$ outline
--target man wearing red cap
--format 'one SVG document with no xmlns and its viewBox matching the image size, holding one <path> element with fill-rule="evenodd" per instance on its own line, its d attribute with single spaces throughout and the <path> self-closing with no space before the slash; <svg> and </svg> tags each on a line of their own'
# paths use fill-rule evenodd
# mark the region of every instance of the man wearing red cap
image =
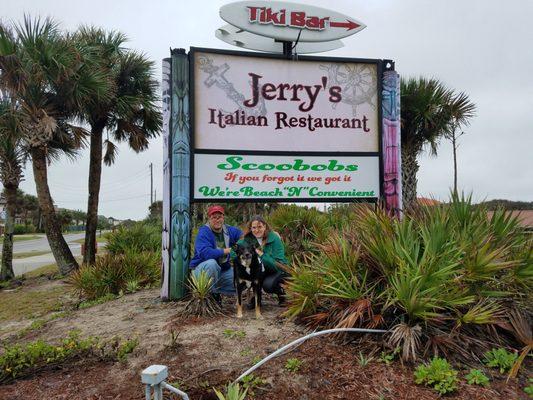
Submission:
<svg viewBox="0 0 533 400">
<path fill-rule="evenodd" d="M 214 285 L 212 290 L 214 294 L 234 294 L 235 290 L 233 282 L 233 271 L 231 267 L 230 258 L 231 247 L 236 244 L 243 232 L 238 228 L 224 224 L 224 208 L 219 205 L 213 205 L 208 208 L 208 223 L 199 228 L 195 241 L 194 255 L 189 264 L 193 274 L 198 276 L 201 271 L 206 271 L 207 275 L 212 278 Z"/>
</svg>

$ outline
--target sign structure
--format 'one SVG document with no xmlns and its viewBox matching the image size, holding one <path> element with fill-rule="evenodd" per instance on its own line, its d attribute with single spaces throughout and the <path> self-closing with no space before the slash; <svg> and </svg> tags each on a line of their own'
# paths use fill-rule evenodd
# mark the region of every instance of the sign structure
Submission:
<svg viewBox="0 0 533 400">
<path fill-rule="evenodd" d="M 193 48 L 188 53 L 183 49 L 172 49 L 170 58 L 163 60 L 163 106 L 164 174 L 162 276 L 161 299 L 181 299 L 185 294 L 189 268 L 192 202 L 277 202 L 341 202 L 382 200 L 390 214 L 401 216 L 401 182 L 400 79 L 391 60 L 303 57 L 295 53 L 325 51 L 343 46 L 340 39 L 366 28 L 363 23 L 339 13 L 312 6 L 276 1 L 243 1 L 222 6 L 220 16 L 229 24 L 218 30 L 217 37 L 232 45 L 269 52 L 264 54 Z"/>
<path fill-rule="evenodd" d="M 193 89 L 192 102 L 193 182 L 191 186 L 194 201 L 351 201 L 359 199 L 374 200 L 380 197 L 381 116 L 381 60 L 306 58 L 295 61 L 264 55 L 193 48 L 190 54 Z"/>
<path fill-rule="evenodd" d="M 286 2 L 272 1 L 243 1 L 224 5 L 220 10 L 221 18 L 232 25 L 249 32 L 283 41 L 322 42 L 343 38 L 358 32 L 366 27 L 363 23 L 345 15 L 334 11 L 313 6 Z"/>
</svg>

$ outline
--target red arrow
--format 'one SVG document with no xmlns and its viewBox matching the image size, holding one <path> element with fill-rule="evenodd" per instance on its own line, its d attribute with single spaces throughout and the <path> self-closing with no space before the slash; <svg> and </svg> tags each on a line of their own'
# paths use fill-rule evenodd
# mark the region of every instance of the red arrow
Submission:
<svg viewBox="0 0 533 400">
<path fill-rule="evenodd" d="M 334 27 L 347 28 L 347 30 L 351 30 L 360 26 L 360 25 L 352 21 L 348 20 L 346 21 L 348 22 L 337 22 L 331 21 L 329 26 Z"/>
</svg>

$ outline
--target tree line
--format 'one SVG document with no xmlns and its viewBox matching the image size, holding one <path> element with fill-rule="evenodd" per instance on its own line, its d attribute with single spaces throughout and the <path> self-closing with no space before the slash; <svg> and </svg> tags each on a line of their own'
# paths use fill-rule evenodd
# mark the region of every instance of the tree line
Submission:
<svg viewBox="0 0 533 400">
<path fill-rule="evenodd" d="M 159 134 L 162 122 L 157 96 L 158 82 L 154 77 L 153 63 L 143 53 L 125 47 L 128 38 L 120 32 L 108 31 L 92 26 L 83 26 L 74 32 L 66 32 L 51 18 L 42 19 L 25 16 L 22 23 L 0 23 L 0 176 L 4 189 L 8 214 L 4 239 L 4 260 L 0 280 L 13 276 L 11 261 L 16 195 L 26 163 L 31 163 L 44 230 L 60 272 L 66 275 L 79 267 L 62 235 L 59 217 L 55 209 L 48 182 L 48 166 L 63 156 L 74 158 L 87 146 L 90 154 L 86 227 L 84 263 L 94 263 L 102 162 L 111 166 L 117 157 L 117 142 L 126 142 L 135 153 L 147 149 L 150 140 Z"/>
<path fill-rule="evenodd" d="M 15 225 L 14 234 L 25 233 L 32 233 L 37 232 L 44 233 L 44 229 L 42 223 L 42 217 L 37 197 L 23 192 L 19 188 L 17 191 L 14 213 Z M 58 219 L 64 231 L 69 227 L 80 227 L 85 228 L 85 224 L 87 217 L 86 211 L 61 208 L 57 208 Z M 98 217 L 98 229 L 107 229 L 111 227 L 107 217 L 100 215 Z M 25 232 L 17 232 L 17 225 L 23 225 Z M 0 198 L 5 197 L 3 192 Z"/>
</svg>

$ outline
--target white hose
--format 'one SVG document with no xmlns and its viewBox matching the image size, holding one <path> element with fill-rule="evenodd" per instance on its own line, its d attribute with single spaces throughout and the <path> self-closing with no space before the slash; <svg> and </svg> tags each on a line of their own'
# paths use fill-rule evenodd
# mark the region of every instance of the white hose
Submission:
<svg viewBox="0 0 533 400">
<path fill-rule="evenodd" d="M 184 392 L 176 388 L 171 385 L 167 384 L 166 382 L 162 382 L 161 385 L 165 388 L 174 393 L 182 397 L 183 400 L 189 400 L 189 399 L 188 395 Z"/>
<path fill-rule="evenodd" d="M 282 347 L 273 353 L 269 355 L 253 366 L 247 370 L 237 378 L 234 382 L 235 383 L 239 381 L 247 375 L 249 374 L 271 359 L 281 354 L 287 349 L 308 339 L 317 336 L 331 333 L 342 332 L 372 333 L 385 333 L 389 331 L 385 330 L 373 329 L 353 328 L 337 328 L 333 329 L 329 329 L 321 331 L 316 331 L 312 333 L 298 339 Z"/>
</svg>

